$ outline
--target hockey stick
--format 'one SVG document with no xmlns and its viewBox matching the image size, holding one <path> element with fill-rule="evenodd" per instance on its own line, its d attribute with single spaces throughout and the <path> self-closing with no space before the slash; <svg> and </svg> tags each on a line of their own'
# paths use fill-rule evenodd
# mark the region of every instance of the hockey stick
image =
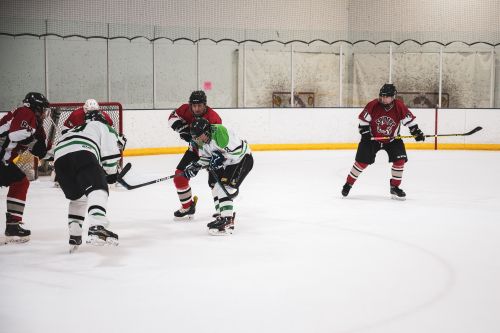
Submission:
<svg viewBox="0 0 500 333">
<path fill-rule="evenodd" d="M 468 132 L 464 133 L 450 134 L 444 134 L 428 135 L 424 135 L 424 137 L 429 138 L 445 137 L 460 136 L 468 136 L 473 134 L 483 129 L 479 126 Z M 417 136 L 411 135 L 405 135 L 403 136 L 399 135 L 401 136 L 389 137 L 372 137 L 371 140 L 376 140 L 376 141 L 380 140 L 397 139 L 411 138 L 415 138 Z"/>
<path fill-rule="evenodd" d="M 208 168 L 208 170 L 212 176 L 216 181 L 222 189 L 226 195 L 229 199 L 232 199 L 237 196 L 239 191 L 236 188 L 236 192 L 232 194 L 230 194 L 222 183 L 220 179 L 214 169 L 210 168 Z"/>
<path fill-rule="evenodd" d="M 119 174 L 117 180 L 118 183 L 122 185 L 125 189 L 130 190 L 136 189 L 142 187 L 158 183 L 183 175 L 183 173 L 180 173 L 164 177 L 159 178 L 145 182 L 134 185 L 132 185 L 126 182 L 123 178 L 128 171 L 129 171 L 131 167 L 131 163 L 127 163 L 123 168 Z M 206 169 L 208 167 L 202 167 L 202 169 Z"/>
</svg>

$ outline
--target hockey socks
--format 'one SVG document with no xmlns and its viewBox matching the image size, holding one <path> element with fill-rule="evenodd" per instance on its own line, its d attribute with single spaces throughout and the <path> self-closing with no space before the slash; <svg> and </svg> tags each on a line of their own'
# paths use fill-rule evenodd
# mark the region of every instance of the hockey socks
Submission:
<svg viewBox="0 0 500 333">
<path fill-rule="evenodd" d="M 405 161 L 400 159 L 401 160 L 396 160 L 393 164 L 391 170 L 391 174 L 392 176 L 390 181 L 390 185 L 398 187 L 401 183 L 403 174 Z"/>
<path fill-rule="evenodd" d="M 355 182 L 359 176 L 368 165 L 368 164 L 356 161 L 353 166 L 348 176 L 347 177 L 346 183 L 350 184 L 352 186 Z"/>
</svg>

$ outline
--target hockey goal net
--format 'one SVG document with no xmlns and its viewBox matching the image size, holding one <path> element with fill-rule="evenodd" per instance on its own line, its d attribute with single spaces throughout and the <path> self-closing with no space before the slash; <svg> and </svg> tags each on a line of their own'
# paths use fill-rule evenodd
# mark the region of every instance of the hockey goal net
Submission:
<svg viewBox="0 0 500 333">
<path fill-rule="evenodd" d="M 47 139 L 48 145 L 55 145 L 61 135 L 64 123 L 71 113 L 78 108 L 83 107 L 84 103 L 50 103 L 50 108 L 45 117 L 43 126 L 47 135 Z M 53 168 L 53 162 L 38 161 L 38 158 L 34 156 L 27 151 L 25 151 L 17 158 L 16 163 L 25 173 L 27 177 L 30 181 L 35 180 L 40 176 L 46 175 L 50 175 Z M 113 126 L 119 134 L 123 134 L 122 130 L 123 124 L 123 114 L 122 105 L 117 102 L 99 102 L 100 110 L 107 113 L 111 118 L 113 122 Z"/>
</svg>

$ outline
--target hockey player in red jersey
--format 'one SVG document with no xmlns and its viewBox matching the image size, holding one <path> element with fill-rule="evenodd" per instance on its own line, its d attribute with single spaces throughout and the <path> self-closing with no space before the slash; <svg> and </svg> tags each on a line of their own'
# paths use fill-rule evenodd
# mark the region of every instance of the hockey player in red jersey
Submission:
<svg viewBox="0 0 500 333">
<path fill-rule="evenodd" d="M 415 121 L 415 117 L 403 102 L 395 98 L 397 93 L 396 87 L 392 84 L 385 84 L 380 88 L 379 98 L 375 99 L 368 103 L 358 117 L 359 119 L 359 131 L 361 135 L 361 140 L 358 146 L 354 164 L 341 191 L 342 195 L 346 197 L 355 182 L 364 169 L 369 165 L 374 163 L 377 152 L 381 150 L 385 150 L 389 156 L 389 160 L 392 164 L 390 184 L 390 193 L 394 199 L 405 200 L 406 194 L 400 187 L 405 163 L 407 162 L 407 157 L 404 142 L 400 139 L 393 138 L 399 134 L 401 124 L 408 127 L 416 141 L 424 141 L 425 137 Z"/>
<path fill-rule="evenodd" d="M 45 96 L 40 93 L 34 92 L 29 92 L 23 101 L 24 105 L 8 113 L 0 119 L 0 186 L 4 186 L 9 187 L 7 195 L 6 228 L 5 230 L 6 242 L 27 242 L 30 237 L 30 231 L 21 227 L 28 189 L 30 184 L 24 172 L 20 170 L 14 162 L 14 159 L 23 151 L 28 150 L 34 155 L 40 158 L 45 157 L 47 153 L 46 136 L 43 126 L 43 121 L 45 110 L 50 105 Z"/>
<path fill-rule="evenodd" d="M 92 111 L 99 111 L 100 107 L 98 103 L 95 99 L 87 99 L 84 105 L 74 110 L 69 116 L 66 120 L 63 125 L 63 131 L 67 131 L 67 130 L 76 126 L 81 125 L 85 123 L 85 113 Z M 109 125 L 113 127 L 113 122 L 111 118 L 105 111 L 101 111 L 101 112 Z"/>
<path fill-rule="evenodd" d="M 199 159 L 198 150 L 195 144 L 191 143 L 190 124 L 197 118 L 201 117 L 207 119 L 210 124 L 222 124 L 220 116 L 211 108 L 207 106 L 207 98 L 205 92 L 200 90 L 192 92 L 189 99 L 189 104 L 184 104 L 170 114 L 168 122 L 172 129 L 179 133 L 181 139 L 189 143 L 189 148 L 184 154 L 176 169 L 175 174 L 182 174 L 174 178 L 174 182 L 182 207 L 178 210 L 174 212 L 174 219 L 179 220 L 192 218 L 195 213 L 196 200 L 193 200 L 192 193 L 188 178 L 184 177 L 183 172 L 186 166 Z M 212 189 L 216 182 L 212 177 L 209 177 L 209 185 Z"/>
</svg>

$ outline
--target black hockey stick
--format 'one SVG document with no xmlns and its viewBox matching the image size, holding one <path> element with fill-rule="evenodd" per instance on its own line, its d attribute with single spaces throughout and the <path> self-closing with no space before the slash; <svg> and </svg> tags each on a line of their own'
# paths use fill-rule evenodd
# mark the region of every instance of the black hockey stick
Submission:
<svg viewBox="0 0 500 333">
<path fill-rule="evenodd" d="M 232 199 L 238 195 L 239 191 L 240 190 L 236 189 L 236 192 L 232 194 L 230 194 L 222 183 L 220 179 L 214 169 L 210 168 L 208 168 L 208 170 L 212 176 L 223 190 L 226 195 L 229 199 Z"/>
<path fill-rule="evenodd" d="M 119 174 L 117 179 L 118 183 L 122 185 L 125 189 L 130 190 L 136 189 L 142 187 L 154 184 L 174 178 L 183 175 L 183 173 L 176 174 L 164 177 L 159 178 L 145 182 L 134 185 L 132 185 L 126 182 L 123 178 L 128 171 L 129 171 L 131 167 L 131 163 L 127 163 L 123 168 Z M 206 167 L 202 167 L 202 169 L 208 168 Z"/>
<path fill-rule="evenodd" d="M 428 135 L 424 135 L 424 137 L 429 138 L 443 137 L 462 136 L 468 136 L 473 134 L 483 129 L 479 126 L 468 132 L 464 133 L 450 134 L 442 134 Z M 385 137 L 372 137 L 371 140 L 379 140 L 398 139 L 411 138 L 415 138 L 415 136 L 413 135 L 405 135 L 405 136 Z"/>
</svg>

